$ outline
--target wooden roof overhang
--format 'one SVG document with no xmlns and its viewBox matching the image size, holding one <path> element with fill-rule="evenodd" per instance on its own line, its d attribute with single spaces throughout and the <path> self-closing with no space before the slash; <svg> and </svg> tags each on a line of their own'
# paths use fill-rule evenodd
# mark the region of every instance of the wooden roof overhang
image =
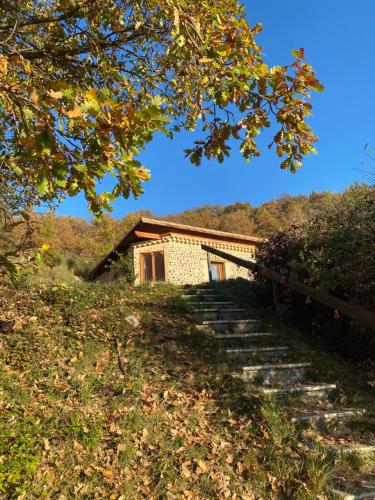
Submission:
<svg viewBox="0 0 375 500">
<path fill-rule="evenodd" d="M 203 228 L 187 225 L 166 221 L 142 217 L 136 225 L 125 236 L 117 245 L 89 274 L 86 279 L 89 281 L 95 281 L 100 275 L 109 270 L 111 263 L 117 259 L 119 255 L 125 254 L 129 247 L 134 243 L 147 240 L 157 240 L 170 233 L 181 235 L 204 238 L 211 240 L 218 240 L 245 245 L 258 245 L 266 241 L 262 238 Z"/>
</svg>

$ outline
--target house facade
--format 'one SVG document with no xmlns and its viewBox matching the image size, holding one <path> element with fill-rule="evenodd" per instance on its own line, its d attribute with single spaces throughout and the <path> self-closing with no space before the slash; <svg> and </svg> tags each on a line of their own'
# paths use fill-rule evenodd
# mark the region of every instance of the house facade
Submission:
<svg viewBox="0 0 375 500">
<path fill-rule="evenodd" d="M 264 240 L 256 237 L 196 227 L 143 217 L 119 243 L 111 253 L 103 259 L 89 275 L 88 280 L 110 281 L 115 278 L 110 264 L 121 255 L 128 255 L 134 264 L 135 283 L 166 281 L 178 285 L 203 283 L 213 280 L 235 279 L 241 277 L 249 280 L 249 271 L 223 259 L 209 254 L 201 248 L 202 243 L 247 260 L 254 258 L 257 249 Z"/>
</svg>

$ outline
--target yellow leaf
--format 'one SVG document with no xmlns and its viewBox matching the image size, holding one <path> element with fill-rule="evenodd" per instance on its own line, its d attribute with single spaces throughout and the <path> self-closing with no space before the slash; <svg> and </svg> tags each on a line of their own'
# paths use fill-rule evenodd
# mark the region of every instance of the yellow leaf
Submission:
<svg viewBox="0 0 375 500">
<path fill-rule="evenodd" d="M 63 97 L 63 93 L 60 91 L 49 90 L 47 93 L 48 95 L 54 99 L 61 99 Z"/>
<path fill-rule="evenodd" d="M 19 320 L 17 320 L 14 324 L 13 329 L 17 331 L 21 329 L 22 329 L 23 325 L 23 322 Z"/>
<path fill-rule="evenodd" d="M 72 110 L 68 111 L 65 114 L 70 118 L 77 118 L 83 115 L 83 113 L 81 109 L 77 106 Z"/>
<path fill-rule="evenodd" d="M 190 470 L 188 468 L 185 464 L 182 464 L 181 469 L 182 476 L 186 478 L 187 479 L 189 479 L 191 476 Z"/>
<path fill-rule="evenodd" d="M 108 478 L 112 478 L 114 475 L 113 471 L 112 471 L 108 469 L 103 469 L 102 472 L 103 476 Z"/>
<path fill-rule="evenodd" d="M 43 440 L 43 443 L 44 449 L 48 451 L 49 450 L 51 449 L 49 441 L 47 438 L 43 438 L 42 442 Z"/>
<path fill-rule="evenodd" d="M 86 476 L 91 477 L 93 474 L 93 469 L 90 467 L 88 467 L 88 468 L 83 471 L 83 472 Z"/>
<path fill-rule="evenodd" d="M 207 471 L 207 467 L 206 462 L 205 462 L 202 460 L 198 460 L 197 463 L 198 463 L 198 467 L 196 473 L 200 475 Z"/>
<path fill-rule="evenodd" d="M 261 63 L 256 66 L 256 69 L 259 76 L 264 76 L 266 75 L 268 71 L 268 67 L 265 63 Z"/>
<path fill-rule="evenodd" d="M 179 10 L 175 7 L 174 10 L 174 24 L 176 32 L 177 33 L 179 32 L 180 22 Z"/>
<path fill-rule="evenodd" d="M 33 88 L 30 94 L 30 99 L 34 105 L 38 105 L 39 101 L 39 96 L 37 90 L 34 88 Z"/>
<path fill-rule="evenodd" d="M 144 428 L 142 432 L 142 435 L 141 442 L 146 443 L 148 439 L 149 432 L 148 432 L 147 428 Z"/>
<path fill-rule="evenodd" d="M 5 75 L 7 74 L 8 70 L 8 60 L 6 57 L 2 56 L 0 56 L 0 74 Z"/>
</svg>

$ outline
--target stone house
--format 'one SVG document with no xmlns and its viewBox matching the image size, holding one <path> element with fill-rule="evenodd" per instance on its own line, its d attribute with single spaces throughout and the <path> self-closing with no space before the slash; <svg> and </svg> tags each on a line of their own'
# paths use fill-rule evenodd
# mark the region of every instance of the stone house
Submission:
<svg viewBox="0 0 375 500">
<path fill-rule="evenodd" d="M 132 229 L 104 259 L 92 270 L 86 279 L 91 280 L 110 281 L 114 279 L 111 263 L 121 255 L 130 256 L 134 265 L 135 283 L 165 281 L 179 285 L 204 283 L 213 280 L 235 279 L 240 277 L 249 279 L 249 271 L 219 257 L 210 256 L 206 251 L 202 250 L 201 245 L 205 244 L 245 259 L 253 259 L 257 248 L 264 241 L 262 238 L 190 226 L 177 223 L 142 217 Z"/>
</svg>

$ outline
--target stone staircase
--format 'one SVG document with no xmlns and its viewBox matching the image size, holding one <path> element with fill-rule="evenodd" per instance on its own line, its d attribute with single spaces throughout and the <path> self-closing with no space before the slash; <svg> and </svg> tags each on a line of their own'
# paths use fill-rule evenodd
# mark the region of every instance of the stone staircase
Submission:
<svg viewBox="0 0 375 500">
<path fill-rule="evenodd" d="M 334 398 L 336 383 L 314 383 L 314 368 L 311 362 L 300 358 L 290 346 L 282 344 L 275 333 L 262 330 L 259 320 L 247 317 L 246 311 L 230 301 L 222 299 L 213 287 L 184 287 L 183 297 L 187 300 L 196 320 L 196 328 L 210 335 L 233 363 L 234 368 L 233 375 L 254 386 L 265 396 L 276 397 L 281 400 L 292 421 L 299 425 L 315 438 L 321 432 L 332 437 L 331 445 L 326 445 L 337 454 L 354 452 L 375 459 L 375 442 L 360 443 L 351 441 L 347 423 L 364 416 L 365 410 L 358 408 L 348 408 L 335 404 Z M 375 463 L 368 475 L 350 478 L 338 478 L 332 482 L 332 497 L 357 500 L 375 498 Z"/>
</svg>

